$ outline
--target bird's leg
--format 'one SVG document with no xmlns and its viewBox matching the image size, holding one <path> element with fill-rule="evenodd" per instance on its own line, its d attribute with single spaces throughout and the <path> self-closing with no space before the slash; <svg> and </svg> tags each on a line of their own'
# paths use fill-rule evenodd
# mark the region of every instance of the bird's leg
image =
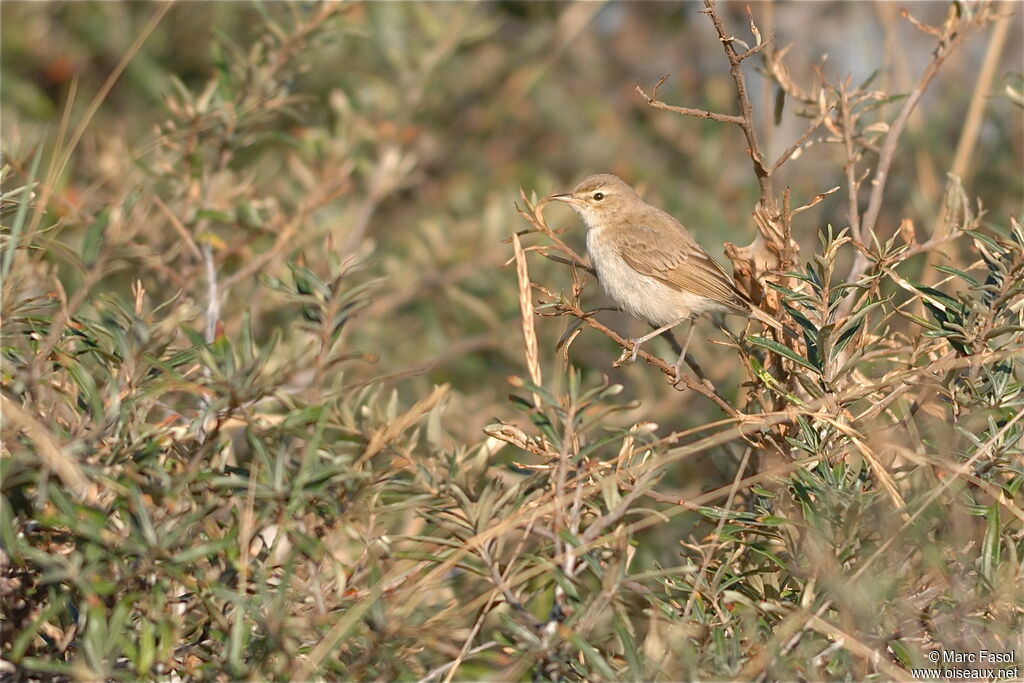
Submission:
<svg viewBox="0 0 1024 683">
<path fill-rule="evenodd" d="M 689 326 L 677 360 L 674 366 L 675 374 L 675 382 L 677 383 L 681 380 L 682 374 L 682 368 L 685 361 L 686 352 L 694 330 L 694 322 L 693 318 L 689 318 Z"/>
<path fill-rule="evenodd" d="M 675 337 L 672 330 L 666 330 L 661 335 L 668 343 L 672 349 L 673 353 L 678 354 L 682 347 L 681 346 L 678 341 Z"/>
<path fill-rule="evenodd" d="M 640 349 L 641 344 L 657 336 L 683 322 L 689 319 L 688 315 L 668 324 L 658 328 L 651 332 L 641 337 L 629 340 L 633 346 L 630 358 L 630 362 L 635 362 Z"/>
</svg>

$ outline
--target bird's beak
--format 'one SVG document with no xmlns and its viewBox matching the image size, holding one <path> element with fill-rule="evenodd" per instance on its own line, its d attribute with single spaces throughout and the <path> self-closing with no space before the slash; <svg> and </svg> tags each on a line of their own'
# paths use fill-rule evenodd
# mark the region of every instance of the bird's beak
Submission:
<svg viewBox="0 0 1024 683">
<path fill-rule="evenodd" d="M 571 194 L 567 193 L 560 194 L 556 194 L 549 196 L 548 200 L 553 200 L 560 201 L 572 204 L 581 202 Z"/>
</svg>

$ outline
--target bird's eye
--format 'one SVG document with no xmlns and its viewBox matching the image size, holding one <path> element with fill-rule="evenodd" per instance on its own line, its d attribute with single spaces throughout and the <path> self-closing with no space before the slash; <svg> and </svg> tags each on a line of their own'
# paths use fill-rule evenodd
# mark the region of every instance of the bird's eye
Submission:
<svg viewBox="0 0 1024 683">
<path fill-rule="evenodd" d="M 597 192 L 593 194 L 593 198 L 595 201 L 599 201 L 603 200 L 605 196 L 603 192 Z"/>
</svg>

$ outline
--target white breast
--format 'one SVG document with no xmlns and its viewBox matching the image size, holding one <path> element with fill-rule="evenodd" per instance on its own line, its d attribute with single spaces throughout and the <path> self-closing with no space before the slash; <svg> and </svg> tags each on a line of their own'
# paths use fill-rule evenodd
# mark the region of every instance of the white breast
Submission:
<svg viewBox="0 0 1024 683">
<path fill-rule="evenodd" d="M 602 228 L 593 228 L 587 231 L 587 249 L 598 273 L 598 278 L 606 292 L 619 307 L 635 317 L 657 326 L 665 325 L 686 317 L 720 309 L 713 301 L 701 296 L 677 290 L 636 271 L 624 261 L 613 244 L 601 237 Z"/>
</svg>

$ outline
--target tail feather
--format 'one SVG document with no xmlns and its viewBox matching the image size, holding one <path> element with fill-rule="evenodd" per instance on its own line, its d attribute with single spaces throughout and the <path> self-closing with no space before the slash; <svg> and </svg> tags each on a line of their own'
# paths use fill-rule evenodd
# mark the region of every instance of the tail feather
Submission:
<svg viewBox="0 0 1024 683">
<path fill-rule="evenodd" d="M 759 308 L 755 305 L 750 305 L 750 315 L 765 324 L 775 329 L 780 332 L 785 332 L 786 328 L 777 320 L 772 316 Z"/>
</svg>

